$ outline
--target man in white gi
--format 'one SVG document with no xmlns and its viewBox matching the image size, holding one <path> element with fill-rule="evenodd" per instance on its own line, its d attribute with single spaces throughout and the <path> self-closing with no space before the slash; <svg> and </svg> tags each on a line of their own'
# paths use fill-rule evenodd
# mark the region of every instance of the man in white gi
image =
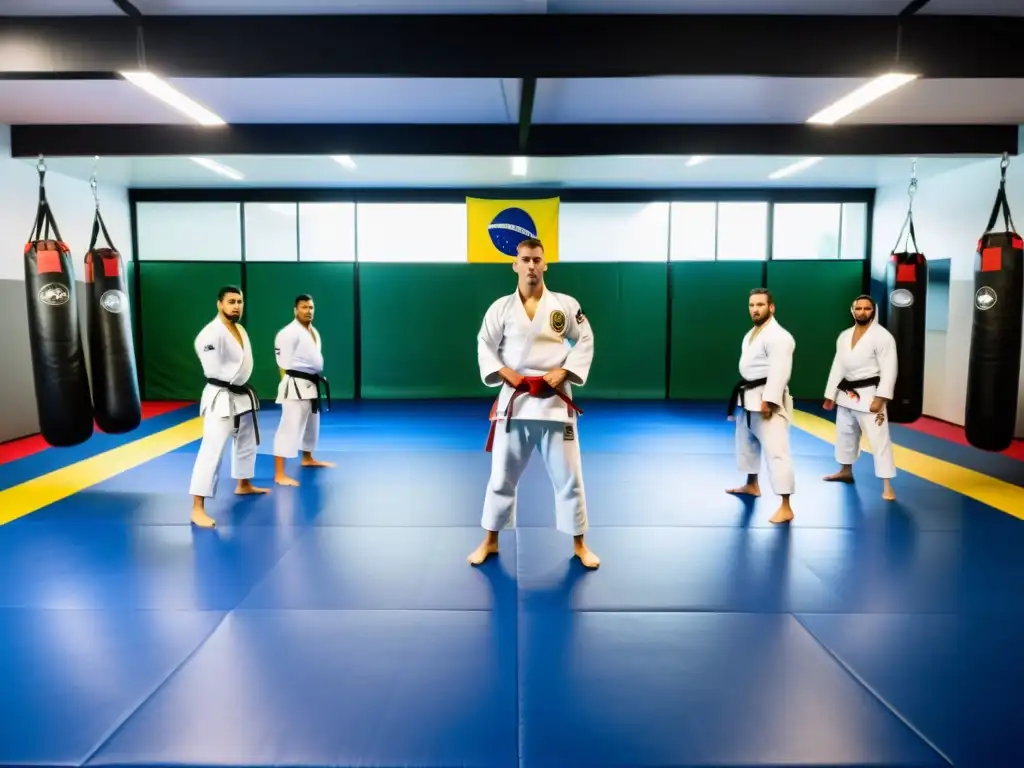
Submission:
<svg viewBox="0 0 1024 768">
<path fill-rule="evenodd" d="M 481 524 L 485 531 L 484 540 L 468 559 L 476 566 L 498 551 L 498 532 L 515 526 L 517 485 L 535 447 L 539 451 L 554 489 L 557 530 L 574 537 L 574 552 L 586 568 L 598 568 L 600 559 L 585 546 L 584 537 L 588 524 L 576 415 L 582 411 L 572 403 L 570 382 L 583 387 L 588 377 L 594 350 L 594 335 L 576 299 L 547 289 L 542 275 L 547 269 L 542 242 L 529 237 L 520 243 L 512 269 L 518 274 L 517 290 L 493 302 L 484 316 L 478 336 L 478 363 L 484 384 L 501 388 L 492 410 L 488 451 L 493 451 L 491 472 L 485 495 Z"/>
<path fill-rule="evenodd" d="M 294 321 L 280 330 L 275 339 L 275 355 L 278 366 L 283 372 L 276 400 L 283 410 L 274 443 L 275 467 L 275 483 L 286 486 L 299 486 L 298 482 L 285 473 L 285 460 L 296 458 L 301 447 L 302 454 L 301 467 L 333 467 L 332 463 L 315 460 L 312 454 L 318 443 L 322 402 L 320 384 L 326 384 L 328 408 L 330 404 L 329 385 L 323 375 L 324 363 L 320 334 L 312 325 L 315 309 L 313 298 L 306 293 L 296 297 L 294 305 Z"/>
<path fill-rule="evenodd" d="M 896 341 L 889 331 L 876 322 L 876 304 L 870 296 L 862 295 L 856 298 L 851 309 L 855 324 L 838 336 L 835 356 L 827 382 L 823 407 L 828 411 L 837 406 L 835 457 L 841 468 L 839 472 L 825 477 L 825 481 L 853 482 L 852 464 L 859 458 L 862 433 L 866 436 L 873 454 L 875 475 L 883 480 L 883 499 L 895 500 L 891 479 L 897 475 L 886 412 L 886 403 L 892 399 L 898 370 Z"/>
<path fill-rule="evenodd" d="M 770 519 L 772 523 L 790 522 L 794 517 L 789 499 L 796 489 L 788 433 L 793 411 L 793 402 L 788 386 L 792 370 L 795 340 L 774 318 L 775 308 L 772 297 L 767 289 L 759 288 L 750 292 L 748 308 L 754 326 L 743 338 L 739 363 L 740 380 L 732 392 L 728 410 L 729 419 L 736 421 L 736 444 L 738 469 L 748 475 L 746 485 L 726 491 L 731 494 L 760 496 L 758 475 L 764 450 L 772 491 L 783 499 L 781 505 Z M 734 414 L 738 406 L 742 409 L 739 418 Z"/>
<path fill-rule="evenodd" d="M 229 439 L 233 439 L 231 459 L 232 477 L 238 481 L 235 493 L 241 495 L 269 493 L 268 489 L 252 486 L 259 438 L 257 416 L 259 402 L 255 390 L 247 383 L 253 371 L 253 357 L 249 337 L 240 322 L 243 311 L 244 301 L 240 288 L 229 286 L 219 290 L 217 304 L 218 316 L 203 328 L 193 343 L 207 382 L 201 395 L 200 414 L 203 418 L 203 436 L 191 476 L 190 493 L 193 497 L 192 523 L 201 527 L 215 527 L 215 521 L 205 512 L 205 499 L 215 496 L 224 450 Z"/>
</svg>

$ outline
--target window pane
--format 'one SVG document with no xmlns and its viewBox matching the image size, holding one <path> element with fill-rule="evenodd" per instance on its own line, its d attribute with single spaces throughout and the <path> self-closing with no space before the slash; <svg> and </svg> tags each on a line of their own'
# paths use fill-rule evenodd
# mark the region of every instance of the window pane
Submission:
<svg viewBox="0 0 1024 768">
<path fill-rule="evenodd" d="M 241 206 L 238 202 L 218 203 L 142 202 L 136 208 L 139 259 L 151 261 L 221 261 L 240 262 L 242 241 L 240 220 Z"/>
<path fill-rule="evenodd" d="M 867 203 L 844 203 L 842 209 L 841 259 L 863 260 L 868 258 L 867 247 Z"/>
<path fill-rule="evenodd" d="M 292 262 L 298 260 L 297 237 L 297 203 L 244 203 L 245 259 L 252 262 Z"/>
<path fill-rule="evenodd" d="M 671 203 L 671 228 L 670 261 L 693 261 L 714 260 L 716 249 L 716 202 L 694 202 L 692 203 Z"/>
<path fill-rule="evenodd" d="M 772 260 L 837 259 L 839 255 L 840 214 L 841 204 L 837 203 L 779 203 L 774 206 Z"/>
<path fill-rule="evenodd" d="M 300 261 L 333 262 L 353 262 L 355 258 L 355 203 L 343 202 L 341 203 L 300 203 L 299 208 L 299 243 Z"/>
<path fill-rule="evenodd" d="M 467 212 L 465 203 L 359 203 L 356 208 L 357 224 L 357 252 L 359 262 L 467 263 Z"/>
<path fill-rule="evenodd" d="M 647 203 L 576 203 L 562 204 L 560 209 L 558 253 L 560 262 L 664 262 L 668 259 L 669 204 L 660 202 Z"/>
<path fill-rule="evenodd" d="M 717 245 L 717 260 L 765 260 L 767 255 L 767 234 L 768 202 L 723 202 L 718 204 Z"/>
</svg>

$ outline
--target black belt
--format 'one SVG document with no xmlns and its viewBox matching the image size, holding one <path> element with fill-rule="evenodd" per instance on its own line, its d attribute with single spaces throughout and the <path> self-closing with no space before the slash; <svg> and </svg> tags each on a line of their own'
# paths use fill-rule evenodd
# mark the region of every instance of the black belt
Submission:
<svg viewBox="0 0 1024 768">
<path fill-rule="evenodd" d="M 845 378 L 841 380 L 837 388 L 840 391 L 845 393 L 855 400 L 859 400 L 860 397 L 856 390 L 863 387 L 876 386 L 880 383 L 880 377 L 876 376 L 864 379 L 851 381 Z"/>
<path fill-rule="evenodd" d="M 727 412 L 727 416 L 732 416 L 737 406 L 742 404 L 740 400 L 741 395 L 748 390 L 767 384 L 768 378 L 760 378 L 762 379 L 750 380 L 740 379 L 735 386 L 732 391 Z M 750 427 L 750 412 L 744 409 L 746 416 L 746 422 L 748 427 Z"/>
<path fill-rule="evenodd" d="M 244 395 L 248 396 L 252 407 L 252 417 L 257 447 L 260 443 L 260 438 L 257 411 L 259 410 L 259 403 L 258 396 L 255 389 L 250 384 L 236 385 L 221 380 L 210 378 L 206 379 L 207 384 L 225 389 L 233 394 Z M 240 428 L 241 414 L 235 414 L 233 425 L 236 431 Z"/>
<path fill-rule="evenodd" d="M 323 383 L 326 391 L 327 409 L 331 410 L 332 400 L 331 402 L 330 384 L 326 377 L 318 374 L 288 369 L 285 374 L 295 379 L 300 379 L 311 382 L 315 385 L 317 394 L 312 403 L 312 413 L 319 413 L 321 406 L 321 401 L 320 384 Z M 296 396 L 300 395 L 296 384 L 292 382 Z"/>
</svg>

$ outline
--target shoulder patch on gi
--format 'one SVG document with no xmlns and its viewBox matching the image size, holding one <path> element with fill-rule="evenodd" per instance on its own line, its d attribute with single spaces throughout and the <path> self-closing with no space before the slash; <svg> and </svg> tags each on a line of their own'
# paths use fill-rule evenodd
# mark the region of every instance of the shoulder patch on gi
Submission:
<svg viewBox="0 0 1024 768">
<path fill-rule="evenodd" d="M 552 329 L 557 333 L 561 333 L 565 330 L 566 322 L 566 315 L 560 310 L 553 310 L 550 315 L 550 324 Z"/>
<path fill-rule="evenodd" d="M 207 344 L 203 349 L 204 352 L 214 351 L 215 349 L 215 345 L 211 344 Z"/>
<path fill-rule="evenodd" d="M 577 324 L 581 324 L 585 322 L 586 318 L 583 311 L 581 307 L 580 307 L 577 312 L 575 316 L 575 320 Z"/>
<path fill-rule="evenodd" d="M 573 441 L 575 438 L 574 424 L 565 424 L 563 432 L 563 441 Z"/>
</svg>

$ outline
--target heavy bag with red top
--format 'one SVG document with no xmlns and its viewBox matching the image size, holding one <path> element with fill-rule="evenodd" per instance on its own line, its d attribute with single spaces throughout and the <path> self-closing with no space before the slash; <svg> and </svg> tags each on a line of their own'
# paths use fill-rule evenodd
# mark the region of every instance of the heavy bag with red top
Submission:
<svg viewBox="0 0 1024 768">
<path fill-rule="evenodd" d="M 908 219 L 910 223 L 910 237 L 915 251 L 893 252 L 886 273 L 887 310 L 885 326 L 894 337 L 897 353 L 898 372 L 892 401 L 886 405 L 887 416 L 892 423 L 911 423 L 922 417 L 924 393 L 928 264 L 924 255 L 918 252 L 912 219 Z"/>
<path fill-rule="evenodd" d="M 62 239 L 46 199 L 44 180 L 45 171 L 40 167 L 39 205 L 34 229 L 24 250 L 24 266 L 29 334 L 40 435 L 53 447 L 70 447 L 85 442 L 93 433 L 93 415 L 88 376 L 81 337 L 74 272 L 69 249 Z"/>
<path fill-rule="evenodd" d="M 970 444 L 982 450 L 1003 451 L 1011 445 L 1014 435 L 1017 411 L 1024 307 L 1024 242 L 1013 225 L 1005 189 L 1006 163 L 1004 159 L 1000 188 L 985 232 L 978 242 L 974 268 L 974 308 L 968 374 L 965 421 L 965 433 Z M 1007 231 L 992 233 L 1001 208 Z"/>
<path fill-rule="evenodd" d="M 103 432 L 117 434 L 133 431 L 141 422 L 141 404 L 133 339 L 127 281 L 122 257 L 113 244 L 97 207 L 89 249 L 85 259 L 87 295 L 86 308 L 91 379 L 96 423 Z M 97 248 L 96 243 L 101 230 L 108 247 Z"/>
</svg>

